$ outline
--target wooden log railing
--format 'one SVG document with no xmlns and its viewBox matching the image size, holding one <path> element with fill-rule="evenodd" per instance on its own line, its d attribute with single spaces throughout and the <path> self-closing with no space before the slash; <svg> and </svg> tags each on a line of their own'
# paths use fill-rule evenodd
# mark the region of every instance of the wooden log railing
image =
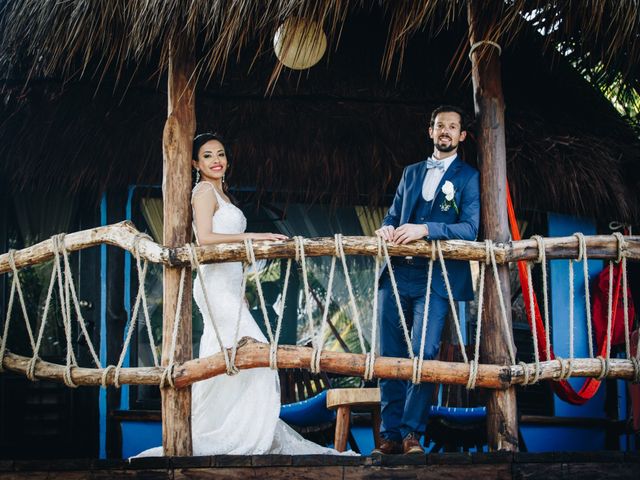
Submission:
<svg viewBox="0 0 640 480">
<path fill-rule="evenodd" d="M 172 266 L 188 265 L 191 259 L 186 247 L 169 248 L 158 244 L 140 234 L 130 221 L 68 234 L 63 241 L 67 251 L 75 251 L 104 244 L 115 246 L 133 253 L 136 249 L 141 257 L 151 262 Z M 506 366 L 482 364 L 478 366 L 476 386 L 497 389 L 505 389 L 512 385 L 523 383 L 535 373 L 536 364 L 523 364 Z M 190 360 L 177 364 L 173 372 L 175 387 L 180 388 L 225 372 L 226 366 L 222 353 L 209 357 Z M 469 364 L 432 361 L 423 361 L 421 381 L 466 385 L 469 377 Z M 366 355 L 323 351 L 321 357 L 321 369 L 328 372 L 350 375 L 364 376 Z M 235 364 L 238 369 L 269 367 L 269 345 L 245 338 L 238 350 Z M 497 263 L 538 259 L 538 248 L 535 239 L 496 244 L 494 251 Z M 246 259 L 245 244 L 237 243 L 195 248 L 200 263 L 239 261 Z M 475 242 L 451 240 L 440 243 L 444 258 L 484 261 L 486 257 L 486 245 L 482 242 Z M 411 380 L 413 371 L 413 363 L 411 359 L 378 357 L 375 361 L 375 377 Z M 44 262 L 54 257 L 53 241 L 47 240 L 12 253 L 17 269 Z M 607 235 L 585 236 L 589 258 L 614 260 L 618 258 L 618 238 Z M 579 253 L 578 238 L 573 236 L 544 239 L 546 259 L 576 258 Z M 278 346 L 278 368 L 310 368 L 312 349 L 304 347 Z M 118 379 L 120 384 L 159 384 L 164 369 L 155 367 L 121 368 Z M 296 256 L 295 241 L 288 240 L 276 242 L 254 242 L 255 258 L 291 258 Z M 342 237 L 345 255 L 378 255 L 378 239 L 371 237 Z M 312 238 L 304 240 L 306 256 L 328 256 L 336 254 L 335 238 Z M 405 246 L 388 245 L 388 251 L 391 256 L 431 256 L 432 242 L 416 242 Z M 572 359 L 572 376 L 597 377 L 602 373 L 602 362 L 598 359 Z M 71 376 L 74 383 L 80 385 L 101 385 L 104 369 L 72 367 Z M 637 373 L 632 360 L 610 359 L 607 377 L 634 380 Z M 35 377 L 62 381 L 66 367 L 38 360 L 35 369 Z M 2 361 L 5 369 L 26 375 L 30 358 L 7 351 Z M 640 260 L 640 236 L 625 236 L 621 252 L 627 259 Z M 539 380 L 558 379 L 563 372 L 559 361 L 540 362 Z M 0 255 L 0 274 L 10 272 L 9 253 Z M 115 373 L 112 368 L 105 376 L 106 384 L 114 385 Z"/>
<path fill-rule="evenodd" d="M 222 353 L 190 360 L 176 366 L 173 375 L 175 388 L 184 388 L 196 382 L 226 373 L 226 365 Z M 525 368 L 532 377 L 536 364 L 522 364 L 506 366 L 479 364 L 476 386 L 494 389 L 505 389 L 513 385 L 526 383 Z M 425 382 L 467 385 L 470 365 L 460 362 L 445 362 L 434 360 L 424 360 L 420 381 Z M 366 355 L 358 354 L 322 351 L 320 365 L 322 371 L 353 376 L 364 376 Z M 270 345 L 244 337 L 239 343 L 235 364 L 239 370 L 264 367 L 269 367 Z M 406 358 L 376 357 L 374 370 L 376 378 L 412 380 L 413 361 Z M 277 368 L 310 368 L 313 351 L 310 347 L 279 346 L 277 357 Z M 131 367 L 120 370 L 119 384 L 159 385 L 164 368 L 153 367 Z M 74 367 L 71 371 L 72 380 L 76 385 L 101 386 L 104 369 Z M 573 359 L 572 364 L 574 377 L 598 377 L 603 369 L 599 359 Z M 607 378 L 634 380 L 635 371 L 632 360 L 610 359 Z M 36 378 L 63 381 L 65 366 L 38 360 L 34 373 Z M 7 352 L 3 360 L 4 369 L 26 375 L 30 358 Z M 540 380 L 558 380 L 562 373 L 560 362 L 553 360 L 540 363 Z M 105 384 L 114 385 L 115 372 L 112 368 L 105 377 Z"/>
<path fill-rule="evenodd" d="M 137 241 L 140 256 L 148 261 L 174 267 L 188 265 L 190 261 L 188 247 L 169 248 L 158 244 L 147 238 L 139 238 L 140 233 L 130 221 L 67 234 L 64 240 L 65 248 L 70 252 L 105 244 L 121 248 L 132 253 Z M 523 260 L 534 261 L 538 258 L 537 241 L 529 239 L 505 243 L 497 243 L 494 247 L 496 262 L 502 264 Z M 195 249 L 201 264 L 246 260 L 246 246 L 240 242 L 199 247 Z M 486 257 L 485 243 L 459 240 L 440 241 L 444 258 L 471 261 L 484 261 Z M 51 260 L 54 256 L 53 241 L 47 240 L 14 252 L 14 259 L 18 269 Z M 295 242 L 291 239 L 286 241 L 254 241 L 253 246 L 256 259 L 296 258 Z M 579 242 L 575 236 L 545 238 L 545 251 L 547 260 L 577 258 L 579 254 Z M 615 260 L 618 255 L 618 241 L 613 235 L 584 236 L 589 258 Z M 378 251 L 378 242 L 375 237 L 355 236 L 343 236 L 342 241 L 345 255 L 376 256 Z M 336 250 L 334 237 L 305 238 L 304 243 L 306 257 L 333 256 Z M 409 256 L 430 257 L 432 253 L 432 242 L 419 241 L 408 245 L 387 245 L 390 256 Z M 629 260 L 640 260 L 640 236 L 626 236 L 622 252 Z M 10 271 L 9 254 L 0 254 L 0 274 Z"/>
</svg>

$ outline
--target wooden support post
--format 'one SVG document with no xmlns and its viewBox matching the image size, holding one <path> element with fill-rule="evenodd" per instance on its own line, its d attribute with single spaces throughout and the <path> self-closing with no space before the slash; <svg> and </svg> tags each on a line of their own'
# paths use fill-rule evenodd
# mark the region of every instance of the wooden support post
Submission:
<svg viewBox="0 0 640 480">
<path fill-rule="evenodd" d="M 488 43 L 476 44 L 481 41 L 497 41 L 494 22 L 502 8 L 503 0 L 492 0 L 485 2 L 468 0 L 469 39 L 472 46 L 476 46 L 471 55 L 475 110 L 478 126 L 478 152 L 481 169 L 481 221 L 485 236 L 497 242 L 508 242 L 509 232 L 506 198 L 506 154 L 504 120 L 504 101 L 502 89 L 499 50 L 496 46 Z M 516 451 L 518 447 L 517 413 L 515 387 L 490 392 L 488 403 L 487 429 L 490 450 Z M 484 333 L 481 346 L 484 362 L 500 365 L 511 364 L 508 352 L 508 339 L 502 328 L 499 300 L 493 275 L 487 275 L 485 282 Z M 500 285 L 506 302 L 508 322 L 511 326 L 509 265 L 500 265 L 499 269 Z"/>
<path fill-rule="evenodd" d="M 168 73 L 168 115 L 163 134 L 163 202 L 164 224 L 163 229 L 164 245 L 174 247 L 191 241 L 191 211 L 190 204 L 191 182 L 191 157 L 192 141 L 195 131 L 195 110 L 194 106 L 195 84 L 193 75 L 195 64 L 187 49 L 173 46 Z M 162 366 L 168 366 L 176 309 L 180 307 L 181 321 L 176 344 L 175 362 L 183 362 L 192 359 L 192 315 L 191 270 L 187 267 L 182 304 L 177 306 L 181 269 L 165 266 L 163 276 L 163 337 Z M 168 386 L 162 390 L 162 422 L 164 455 L 169 456 L 187 456 L 192 454 L 191 419 L 191 388 L 174 389 Z"/>
</svg>

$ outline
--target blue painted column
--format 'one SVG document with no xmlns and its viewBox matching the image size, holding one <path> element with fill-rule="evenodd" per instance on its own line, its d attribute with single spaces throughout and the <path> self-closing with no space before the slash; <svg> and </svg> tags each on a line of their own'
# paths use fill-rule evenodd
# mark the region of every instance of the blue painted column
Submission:
<svg viewBox="0 0 640 480">
<path fill-rule="evenodd" d="M 108 362 L 107 355 L 107 248 L 105 244 L 100 245 L 100 342 L 99 355 L 101 364 L 103 368 L 107 366 Z M 99 458 L 106 459 L 107 392 L 105 388 L 101 388 L 99 392 Z M 100 205 L 100 225 L 104 227 L 107 223 L 107 194 L 105 193 L 102 197 Z"/>
</svg>

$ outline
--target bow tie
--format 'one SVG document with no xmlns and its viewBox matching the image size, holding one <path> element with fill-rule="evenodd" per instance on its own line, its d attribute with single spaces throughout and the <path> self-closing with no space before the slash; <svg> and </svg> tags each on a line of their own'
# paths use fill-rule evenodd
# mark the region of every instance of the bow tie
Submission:
<svg viewBox="0 0 640 480">
<path fill-rule="evenodd" d="M 444 159 L 439 161 L 432 158 L 428 158 L 427 161 L 427 169 L 435 168 L 444 171 L 445 165 Z"/>
</svg>

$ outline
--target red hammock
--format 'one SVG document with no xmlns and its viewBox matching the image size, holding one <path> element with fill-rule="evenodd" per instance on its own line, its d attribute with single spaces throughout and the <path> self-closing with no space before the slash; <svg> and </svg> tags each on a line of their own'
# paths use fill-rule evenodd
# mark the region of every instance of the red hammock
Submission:
<svg viewBox="0 0 640 480">
<path fill-rule="evenodd" d="M 579 391 L 575 391 L 569 382 L 565 380 L 551 382 L 554 390 L 558 397 L 567 402 L 574 405 L 583 405 L 595 395 L 600 386 L 601 382 L 594 378 L 587 378 Z M 546 355 L 546 334 L 535 292 L 533 296 L 536 326 L 540 356 L 543 361 L 547 360 Z M 529 290 L 528 275 L 525 261 L 518 261 L 519 278 L 522 288 L 529 326 L 533 326 L 530 316 Z M 507 183 L 507 200 L 509 220 L 513 241 L 522 240 L 517 223 L 509 187 Z M 621 275 L 619 267 L 614 274 L 614 296 L 612 304 L 613 312 L 612 318 L 616 319 L 616 309 L 618 304 L 621 284 Z M 606 341 L 602 341 L 600 350 L 598 354 L 604 357 L 606 353 Z M 554 350 L 550 349 L 551 360 L 555 359 Z"/>
</svg>

